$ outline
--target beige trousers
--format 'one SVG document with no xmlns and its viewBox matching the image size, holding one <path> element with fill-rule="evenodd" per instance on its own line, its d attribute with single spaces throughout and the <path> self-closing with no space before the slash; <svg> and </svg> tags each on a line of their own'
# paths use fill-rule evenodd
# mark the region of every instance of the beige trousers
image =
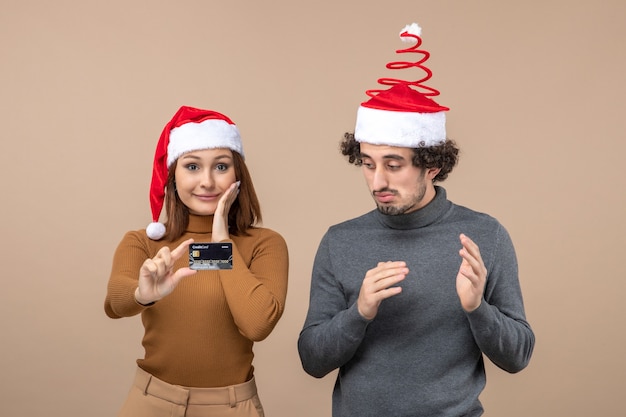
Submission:
<svg viewBox="0 0 626 417">
<path fill-rule="evenodd" d="M 264 417 L 264 412 L 258 396 L 254 378 L 247 382 L 232 386 L 217 388 L 197 388 L 183 387 L 169 384 L 138 368 L 133 385 L 118 417 Z"/>
</svg>

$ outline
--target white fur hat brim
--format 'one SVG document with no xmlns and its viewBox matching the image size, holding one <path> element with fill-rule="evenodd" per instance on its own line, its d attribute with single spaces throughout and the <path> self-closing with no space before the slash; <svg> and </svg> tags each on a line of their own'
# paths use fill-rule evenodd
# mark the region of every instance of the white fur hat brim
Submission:
<svg viewBox="0 0 626 417">
<path fill-rule="evenodd" d="M 241 137 L 238 129 L 236 125 L 220 119 L 208 119 L 198 123 L 187 123 L 172 129 L 170 133 L 167 155 L 167 165 L 170 166 L 182 155 L 186 153 L 198 150 L 220 148 L 227 148 L 235 151 L 243 156 L 243 149 Z"/>
<path fill-rule="evenodd" d="M 434 146 L 446 141 L 446 117 L 444 111 L 428 113 L 393 111 L 360 106 L 357 113 L 355 136 L 356 141 L 378 145 L 384 145 L 413 148 Z"/>
</svg>

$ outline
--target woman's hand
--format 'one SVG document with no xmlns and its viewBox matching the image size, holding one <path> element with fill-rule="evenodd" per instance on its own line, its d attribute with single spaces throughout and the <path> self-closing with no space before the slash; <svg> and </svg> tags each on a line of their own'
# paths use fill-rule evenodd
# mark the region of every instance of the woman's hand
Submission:
<svg viewBox="0 0 626 417">
<path fill-rule="evenodd" d="M 139 272 L 138 287 L 135 291 L 135 298 L 138 303 L 146 305 L 157 301 L 170 294 L 183 278 L 195 274 L 197 271 L 184 267 L 173 272 L 174 263 L 182 256 L 188 254 L 188 246 L 193 243 L 193 239 L 188 239 L 180 244 L 177 248 L 171 250 L 166 246 L 161 248 L 153 258 L 145 260 L 141 267 Z"/>
<path fill-rule="evenodd" d="M 239 180 L 230 186 L 224 193 L 218 202 L 214 216 L 212 230 L 212 242 L 220 242 L 229 238 L 228 215 L 231 207 L 238 195 L 240 182 Z"/>
</svg>

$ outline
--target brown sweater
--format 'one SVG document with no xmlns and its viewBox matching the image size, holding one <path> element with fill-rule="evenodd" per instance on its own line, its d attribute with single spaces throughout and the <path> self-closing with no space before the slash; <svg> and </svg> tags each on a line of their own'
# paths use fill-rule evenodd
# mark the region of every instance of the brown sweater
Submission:
<svg viewBox="0 0 626 417">
<path fill-rule="evenodd" d="M 266 228 L 249 228 L 250 236 L 231 236 L 233 251 L 233 269 L 200 271 L 182 280 L 172 293 L 149 307 L 140 306 L 134 298 L 139 269 L 145 259 L 153 257 L 162 246 L 167 245 L 172 249 L 191 236 L 196 243 L 210 242 L 213 216 L 190 216 L 187 233 L 175 242 L 155 241 L 148 238 L 144 230 L 127 232 L 115 252 L 104 309 L 110 318 L 129 317 L 140 313 L 145 330 L 142 342 L 146 356 L 136 362 L 144 370 L 169 383 L 191 387 L 218 387 L 243 383 L 253 376 L 253 342 L 262 340 L 270 334 L 284 311 L 287 288 L 288 264 L 288 253 L 285 241 L 278 233 Z M 188 266 L 188 258 L 184 256 L 177 261 L 175 269 Z"/>
</svg>

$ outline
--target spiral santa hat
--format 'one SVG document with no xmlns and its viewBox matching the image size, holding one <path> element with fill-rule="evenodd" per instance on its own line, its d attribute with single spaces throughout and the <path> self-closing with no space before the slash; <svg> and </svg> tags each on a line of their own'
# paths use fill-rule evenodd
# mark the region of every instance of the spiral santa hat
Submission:
<svg viewBox="0 0 626 417">
<path fill-rule="evenodd" d="M 397 50 L 396 53 L 417 53 L 422 55 L 421 59 L 416 62 L 397 61 L 388 63 L 385 67 L 395 70 L 399 69 L 418 68 L 426 72 L 423 78 L 413 81 L 407 81 L 395 78 L 379 78 L 378 83 L 391 88 L 385 89 L 367 90 L 366 94 L 371 97 L 368 101 L 363 102 L 358 109 L 355 132 L 355 140 L 369 144 L 416 148 L 438 145 L 446 141 L 445 113 L 449 108 L 441 106 L 430 97 L 439 95 L 439 91 L 423 84 L 432 77 L 432 71 L 422 64 L 431 56 L 429 52 L 418 49 L 422 43 L 421 34 L 421 27 L 414 23 L 406 26 L 400 33 L 400 37 L 403 42 L 416 42 L 413 46 L 406 49 Z"/>
</svg>

